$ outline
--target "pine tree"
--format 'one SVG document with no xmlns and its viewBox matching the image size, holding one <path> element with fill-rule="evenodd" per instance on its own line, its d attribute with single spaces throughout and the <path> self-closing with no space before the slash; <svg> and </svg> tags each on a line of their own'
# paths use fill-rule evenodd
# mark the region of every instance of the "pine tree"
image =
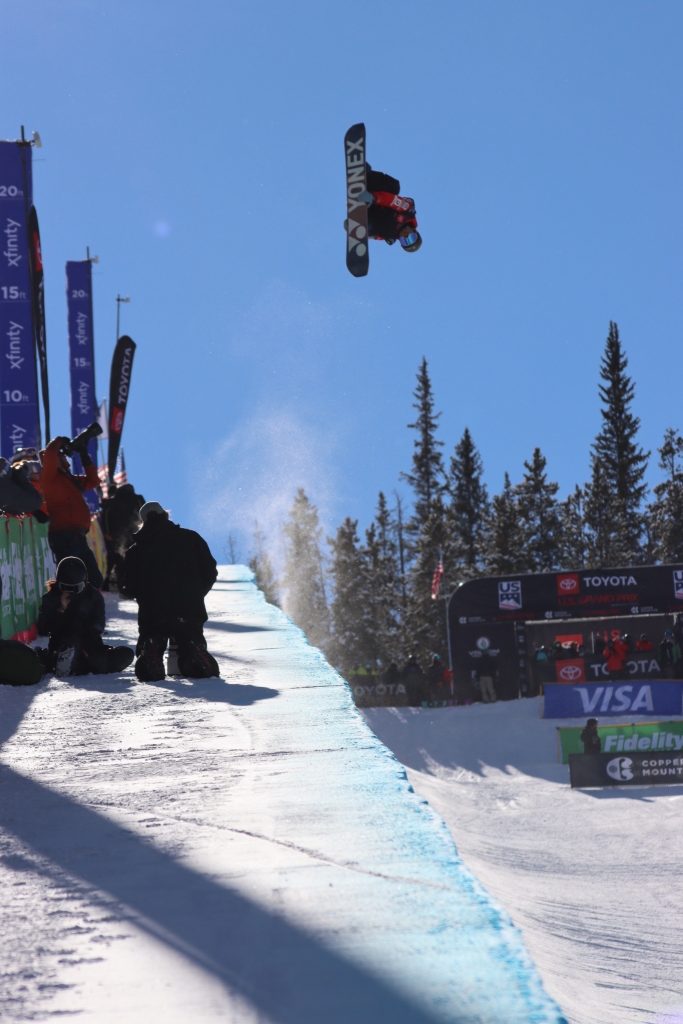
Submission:
<svg viewBox="0 0 683 1024">
<path fill-rule="evenodd" d="M 557 568 L 560 560 L 560 519 L 556 497 L 559 487 L 557 483 L 548 481 L 546 474 L 546 460 L 540 449 L 536 446 L 530 462 L 524 461 L 525 473 L 521 483 L 516 488 L 516 504 L 520 535 L 520 556 L 525 571 L 537 573 L 551 571 Z"/>
<path fill-rule="evenodd" d="M 574 492 L 567 497 L 559 506 L 560 525 L 560 542 L 559 567 L 565 570 L 587 568 L 587 545 L 583 515 L 583 508 L 584 494 L 580 487 L 576 486 Z"/>
<path fill-rule="evenodd" d="M 520 528 L 515 489 L 512 486 L 508 472 L 505 472 L 503 490 L 492 499 L 485 532 L 485 569 L 488 575 L 504 575 L 526 571 L 522 548 L 522 536 Z"/>
<path fill-rule="evenodd" d="M 267 602 L 279 606 L 280 602 L 278 584 L 271 560 L 266 547 L 265 536 L 256 522 L 254 533 L 254 552 L 249 561 L 249 566 L 254 574 L 256 586 L 262 591 Z"/>
<path fill-rule="evenodd" d="M 284 527 L 285 541 L 285 561 L 283 579 L 285 590 L 284 609 L 290 617 L 306 634 L 311 644 L 324 650 L 329 642 L 329 614 L 326 596 L 322 553 L 320 548 L 321 530 L 317 509 L 309 500 L 303 489 L 298 488 L 289 517 Z"/>
<path fill-rule="evenodd" d="M 450 590 L 457 582 L 474 577 L 481 572 L 483 564 L 486 520 L 489 512 L 489 502 L 486 488 L 482 481 L 483 463 L 467 427 L 450 460 L 450 470 L 447 481 L 447 490 L 451 499 L 446 511 L 446 535 L 444 555 L 444 562 L 448 569 L 447 584 Z"/>
<path fill-rule="evenodd" d="M 334 595 L 331 606 L 332 634 L 329 650 L 331 662 L 343 672 L 348 672 L 355 664 L 365 664 L 374 660 L 371 617 L 370 586 L 367 562 L 359 545 L 357 530 L 358 522 L 347 517 L 337 531 L 336 535 L 330 542 L 332 552 L 331 571 L 334 587 Z"/>
<path fill-rule="evenodd" d="M 644 517 L 642 507 L 647 487 L 644 480 L 649 454 L 643 451 L 636 441 L 640 420 L 630 411 L 636 388 L 626 372 L 628 362 L 621 345 L 617 324 L 611 321 L 601 365 L 599 393 L 603 404 L 601 411 L 602 427 L 592 446 L 592 480 L 586 488 L 585 514 L 589 543 L 589 557 L 595 566 L 625 565 L 642 562 Z"/>
<path fill-rule="evenodd" d="M 398 523 L 393 520 L 384 495 L 380 491 L 375 519 L 366 532 L 365 557 L 369 583 L 369 603 L 373 650 L 373 660 L 385 668 L 393 661 L 401 663 L 408 653 L 402 640 L 402 616 L 404 605 L 404 592 L 399 553 Z"/>
<path fill-rule="evenodd" d="M 683 437 L 673 428 L 668 428 L 665 432 L 662 446 L 658 449 L 660 457 L 659 466 L 666 475 L 665 481 L 654 487 L 655 499 L 648 511 L 648 522 L 654 557 L 658 562 L 683 562 Z"/>
<path fill-rule="evenodd" d="M 445 641 L 442 606 L 431 598 L 431 580 L 445 540 L 445 512 L 443 498 L 445 483 L 441 448 L 444 443 L 437 439 L 436 431 L 440 414 L 434 412 L 434 402 L 427 361 L 423 358 L 420 366 L 414 396 L 417 419 L 408 426 L 416 432 L 411 472 L 402 474 L 413 490 L 414 497 L 413 512 L 406 526 L 408 545 L 408 590 L 405 626 L 408 642 L 421 658 L 431 653 L 445 654 Z"/>
<path fill-rule="evenodd" d="M 407 525 L 407 533 L 413 540 L 422 534 L 424 524 L 432 515 L 437 505 L 441 501 L 444 489 L 444 470 L 441 452 L 444 443 L 437 439 L 436 434 L 440 413 L 434 413 L 434 400 L 427 362 L 423 357 L 418 373 L 417 385 L 413 394 L 416 402 L 412 403 L 418 414 L 416 420 L 408 425 L 416 434 L 413 449 L 412 469 L 410 473 L 401 474 L 413 490 L 414 496 L 413 514 Z"/>
</svg>

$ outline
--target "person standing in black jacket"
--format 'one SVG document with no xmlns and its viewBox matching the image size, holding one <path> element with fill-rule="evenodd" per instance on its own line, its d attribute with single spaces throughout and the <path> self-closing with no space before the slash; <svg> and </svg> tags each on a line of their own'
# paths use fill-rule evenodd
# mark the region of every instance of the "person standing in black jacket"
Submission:
<svg viewBox="0 0 683 1024">
<path fill-rule="evenodd" d="M 601 752 L 601 742 L 598 730 L 598 721 L 594 718 L 589 718 L 586 724 L 580 735 L 585 754 L 596 754 Z"/>
<path fill-rule="evenodd" d="M 125 555 L 119 576 L 119 587 L 122 594 L 137 601 L 139 635 L 135 668 L 137 678 L 144 682 L 165 679 L 163 657 L 169 638 L 177 643 L 179 671 L 181 675 L 191 678 L 205 678 L 219 675 L 218 664 L 206 649 L 203 631 L 207 616 L 204 600 L 217 578 L 216 563 L 204 539 L 197 533 L 171 522 L 167 511 L 157 502 L 151 501 L 142 506 L 139 514 L 142 525 Z"/>
</svg>

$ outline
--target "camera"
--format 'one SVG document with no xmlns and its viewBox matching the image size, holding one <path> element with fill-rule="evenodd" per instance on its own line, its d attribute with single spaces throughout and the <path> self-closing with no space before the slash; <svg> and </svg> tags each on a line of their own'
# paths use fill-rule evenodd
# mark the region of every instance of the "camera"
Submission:
<svg viewBox="0 0 683 1024">
<path fill-rule="evenodd" d="M 74 438 L 63 444 L 61 451 L 66 455 L 70 455 L 75 452 L 79 453 L 85 450 L 89 441 L 103 433 L 102 428 L 97 421 L 94 421 Z"/>
</svg>

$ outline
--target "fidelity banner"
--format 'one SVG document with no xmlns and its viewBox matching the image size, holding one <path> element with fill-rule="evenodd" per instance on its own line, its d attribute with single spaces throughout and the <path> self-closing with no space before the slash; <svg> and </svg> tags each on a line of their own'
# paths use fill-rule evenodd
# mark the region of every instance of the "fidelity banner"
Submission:
<svg viewBox="0 0 683 1024">
<path fill-rule="evenodd" d="M 651 751 L 659 753 L 664 752 L 677 753 L 683 751 L 683 721 L 662 721 L 607 725 L 598 725 L 598 732 L 601 742 L 601 752 L 610 754 Z M 558 727 L 561 761 L 566 764 L 571 754 L 583 753 L 583 746 L 580 735 L 584 727 Z"/>
<path fill-rule="evenodd" d="M 662 753 L 634 753 L 627 755 L 598 754 L 594 755 L 572 754 L 569 759 L 571 787 L 582 788 L 610 786 L 633 786 L 675 784 L 683 783 L 683 755 L 670 755 Z"/>
<path fill-rule="evenodd" d="M 34 324 L 36 353 L 40 370 L 41 387 L 44 413 L 45 443 L 50 441 L 50 413 L 45 311 L 44 276 L 39 226 L 36 209 L 32 205 L 29 216 L 29 251 L 31 275 L 33 320 Z"/>
<path fill-rule="evenodd" d="M 2 369 L 2 384 L 0 388 L 0 452 L 7 458 L 18 448 L 30 446 L 41 447 L 32 296 L 28 238 L 28 218 L 32 203 L 32 153 L 30 144 L 1 141 L 0 146 L 0 349 L 0 365 Z"/>
<path fill-rule="evenodd" d="M 130 337 L 124 335 L 119 338 L 113 355 L 110 382 L 109 417 L 108 469 L 109 481 L 113 481 L 115 472 L 129 395 L 133 360 L 136 346 Z"/>
<path fill-rule="evenodd" d="M 683 682 L 676 680 L 653 682 L 641 681 L 631 683 L 623 682 L 606 683 L 601 685 L 585 685 L 547 684 L 544 688 L 543 718 L 611 717 L 629 714 L 642 715 L 683 715 Z"/>
</svg>

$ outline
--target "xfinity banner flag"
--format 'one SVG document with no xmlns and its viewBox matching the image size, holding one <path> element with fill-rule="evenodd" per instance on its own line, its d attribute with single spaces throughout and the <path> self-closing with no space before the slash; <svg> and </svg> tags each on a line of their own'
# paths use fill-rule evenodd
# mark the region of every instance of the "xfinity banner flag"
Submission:
<svg viewBox="0 0 683 1024">
<path fill-rule="evenodd" d="M 29 256 L 28 216 L 32 203 L 32 151 L 29 143 L 0 141 L 0 329 L 0 365 L 2 369 L 2 382 L 0 388 L 0 453 L 8 458 L 18 447 L 41 446 L 33 314 L 33 300 Z"/>
<path fill-rule="evenodd" d="M 110 381 L 108 467 L 109 481 L 113 482 L 120 445 L 129 393 L 132 367 L 136 346 L 130 337 L 123 335 L 118 340 L 113 356 Z"/>
<path fill-rule="evenodd" d="M 44 278 L 39 226 L 36 209 L 32 205 L 29 216 L 29 250 L 31 275 L 33 315 L 36 352 L 40 369 L 41 386 L 44 414 L 45 436 L 45 444 L 50 441 L 50 415 L 45 313 Z"/>
<path fill-rule="evenodd" d="M 71 436 L 75 437 L 97 419 L 99 411 L 95 387 L 93 304 L 92 297 L 92 266 L 90 260 L 66 262 L 66 273 L 70 379 L 71 409 Z M 92 490 L 85 492 L 84 496 L 92 511 L 98 510 L 99 502 L 96 493 Z M 97 438 L 88 441 L 88 453 L 94 464 L 98 465 Z M 75 470 L 79 471 L 80 458 L 74 454 Z"/>
</svg>

